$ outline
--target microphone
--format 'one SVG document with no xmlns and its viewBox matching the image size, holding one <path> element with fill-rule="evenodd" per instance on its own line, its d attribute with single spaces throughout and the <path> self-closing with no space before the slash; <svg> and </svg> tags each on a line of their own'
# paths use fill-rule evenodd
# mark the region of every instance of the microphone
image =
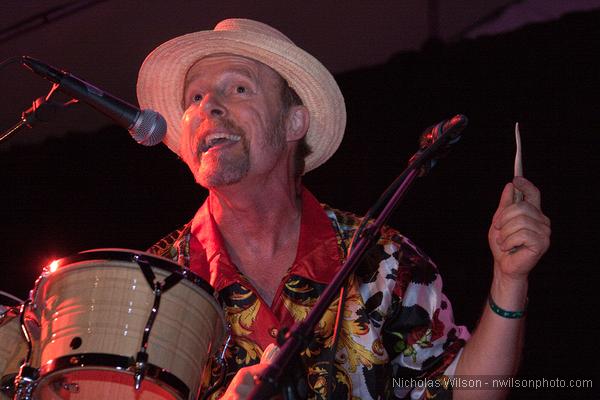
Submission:
<svg viewBox="0 0 600 400">
<path fill-rule="evenodd" d="M 426 160 L 415 167 L 419 169 L 419 177 L 426 175 L 436 164 L 438 160 L 446 156 L 454 145 L 461 139 L 461 133 L 468 123 L 468 118 L 460 113 L 451 118 L 440 122 L 427 128 L 421 135 L 419 139 L 419 150 L 409 159 L 409 165 L 415 163 L 423 153 L 428 153 L 432 155 Z"/>
<path fill-rule="evenodd" d="M 460 134 L 466 126 L 468 122 L 467 117 L 461 114 L 458 114 L 453 117 L 431 126 L 424 131 L 420 137 L 419 144 L 422 150 L 429 147 L 441 137 L 445 137 L 447 141 L 444 145 L 448 147 L 457 142 L 461 138 Z"/>
<path fill-rule="evenodd" d="M 164 139 L 167 127 L 166 121 L 158 112 L 148 109 L 142 110 L 129 103 L 115 97 L 65 71 L 60 70 L 28 56 L 22 56 L 22 64 L 32 71 L 50 81 L 58 84 L 58 89 L 66 94 L 86 103 L 109 117 L 119 125 L 127 129 L 134 139 L 142 145 L 151 146 L 158 144 Z"/>
</svg>

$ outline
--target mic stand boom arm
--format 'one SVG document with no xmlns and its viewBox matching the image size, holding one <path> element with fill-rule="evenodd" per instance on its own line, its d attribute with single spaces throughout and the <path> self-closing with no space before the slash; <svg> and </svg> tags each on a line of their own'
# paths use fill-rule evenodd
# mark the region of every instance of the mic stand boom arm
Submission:
<svg viewBox="0 0 600 400">
<path fill-rule="evenodd" d="M 369 248 L 378 240 L 381 230 L 398 204 L 417 177 L 425 175 L 439 157 L 445 155 L 451 145 L 457 142 L 460 138 L 459 132 L 466 126 L 467 120 L 463 115 L 457 115 L 451 119 L 439 123 L 430 130 L 426 131 L 421 140 L 421 147 L 410 160 L 407 168 L 390 186 L 381 196 L 375 205 L 369 210 L 355 236 L 356 240 L 346 261 L 317 301 L 305 320 L 296 323 L 286 334 L 278 354 L 261 374 L 255 376 L 256 385 L 247 399 L 260 400 L 267 399 L 277 394 L 284 372 L 303 347 L 307 346 L 311 338 L 315 326 L 322 317 L 346 280 L 357 267 Z M 383 205 L 383 209 L 377 218 L 368 226 L 369 216 L 377 212 Z"/>
</svg>

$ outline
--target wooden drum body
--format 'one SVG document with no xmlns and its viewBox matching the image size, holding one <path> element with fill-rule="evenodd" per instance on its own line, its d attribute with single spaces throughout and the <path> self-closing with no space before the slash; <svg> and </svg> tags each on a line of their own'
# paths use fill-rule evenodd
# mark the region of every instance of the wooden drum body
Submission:
<svg viewBox="0 0 600 400">
<path fill-rule="evenodd" d="M 1 400 L 12 398 L 13 381 L 26 357 L 27 351 L 27 347 L 26 342 L 21 332 L 20 314 L 18 306 L 4 310 L 0 315 L 0 377 L 2 389 L 0 396 Z"/>
<path fill-rule="evenodd" d="M 213 289 L 203 280 L 169 260 L 130 250 L 107 249 L 85 252 L 60 261 L 54 271 L 48 271 L 39 278 L 33 293 L 33 312 L 41 328 L 39 345 L 40 377 L 36 385 L 34 398 L 43 399 L 139 399 L 143 400 L 166 399 L 186 400 L 196 398 L 202 372 L 211 354 L 223 340 L 225 324 L 221 308 L 213 296 Z M 147 356 L 139 389 L 134 389 L 134 376 L 140 365 L 139 354 L 153 306 L 156 309 L 144 352 Z M 158 308 L 156 301 L 156 287 L 151 287 L 151 282 L 166 282 L 174 278 L 176 282 L 161 290 Z"/>
</svg>

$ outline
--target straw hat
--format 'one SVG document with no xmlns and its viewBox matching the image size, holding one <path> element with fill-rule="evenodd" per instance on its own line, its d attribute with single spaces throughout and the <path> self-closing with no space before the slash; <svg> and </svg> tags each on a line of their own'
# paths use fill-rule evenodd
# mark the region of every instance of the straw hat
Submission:
<svg viewBox="0 0 600 400">
<path fill-rule="evenodd" d="M 204 57 L 218 53 L 228 53 L 254 59 L 267 65 L 279 73 L 297 93 L 310 112 L 310 124 L 307 134 L 307 142 L 313 150 L 305 159 L 305 172 L 312 170 L 326 161 L 337 149 L 343 137 L 346 120 L 345 104 L 340 90 L 332 75 L 318 60 L 297 46 L 283 34 L 268 25 L 248 19 L 227 19 L 217 24 L 213 30 L 196 32 L 177 37 L 161 45 L 148 55 L 141 67 L 138 78 L 137 95 L 141 107 L 153 109 L 161 113 L 167 121 L 168 129 L 164 142 L 171 150 L 180 155 L 181 119 L 184 111 L 182 106 L 184 83 L 187 72 L 194 63 Z"/>
</svg>

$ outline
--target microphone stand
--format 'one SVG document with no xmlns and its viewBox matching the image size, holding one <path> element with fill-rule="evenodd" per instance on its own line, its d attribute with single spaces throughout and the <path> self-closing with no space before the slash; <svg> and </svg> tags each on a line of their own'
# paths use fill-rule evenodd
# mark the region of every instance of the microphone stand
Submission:
<svg viewBox="0 0 600 400">
<path fill-rule="evenodd" d="M 59 84 L 54 84 L 47 95 L 37 98 L 33 103 L 31 107 L 22 113 L 20 121 L 4 132 L 0 136 L 0 143 L 14 133 L 26 128 L 32 128 L 35 123 L 40 122 L 47 122 L 53 120 L 55 117 L 56 111 L 77 102 L 77 100 L 73 99 L 65 103 L 58 103 L 50 100 L 51 97 L 58 88 Z"/>
<path fill-rule="evenodd" d="M 435 164 L 438 159 L 447 153 L 450 147 L 460 139 L 460 133 L 467 123 L 466 117 L 459 114 L 449 120 L 443 121 L 426 131 L 421 139 L 420 148 L 411 158 L 408 167 L 390 186 L 380 197 L 364 218 L 355 236 L 356 240 L 346 261 L 317 301 L 305 320 L 296 323 L 285 335 L 278 354 L 261 374 L 255 376 L 255 386 L 247 399 L 260 400 L 270 398 L 277 394 L 285 371 L 291 363 L 298 360 L 298 355 L 302 348 L 307 347 L 317 324 L 348 278 L 354 271 L 370 247 L 378 241 L 381 230 L 399 202 L 404 196 L 417 177 L 425 175 Z M 374 221 L 370 224 L 370 217 L 383 207 L 382 211 Z M 295 393 L 288 386 L 282 389 L 289 399 L 289 393 Z"/>
</svg>

